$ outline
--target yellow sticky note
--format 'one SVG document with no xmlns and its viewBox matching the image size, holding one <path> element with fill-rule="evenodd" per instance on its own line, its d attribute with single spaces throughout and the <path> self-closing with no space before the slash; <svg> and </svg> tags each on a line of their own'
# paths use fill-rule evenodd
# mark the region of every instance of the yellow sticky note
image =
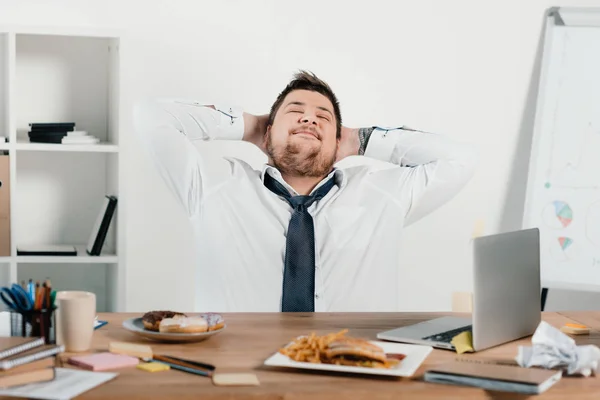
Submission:
<svg viewBox="0 0 600 400">
<path fill-rule="evenodd" d="M 475 223 L 472 234 L 472 238 L 475 238 L 483 236 L 485 223 L 483 220 L 476 220 Z"/>
<path fill-rule="evenodd" d="M 170 369 L 170 366 L 162 363 L 154 362 L 150 362 L 146 363 L 139 363 L 136 368 L 149 372 L 156 372 L 165 371 Z"/>
<path fill-rule="evenodd" d="M 260 384 L 258 379 L 256 375 L 251 373 L 218 373 L 212 376 L 213 383 L 218 386 L 257 386 Z"/>
<path fill-rule="evenodd" d="M 470 331 L 466 331 L 459 334 L 453 338 L 451 342 L 455 347 L 457 353 L 460 354 L 467 352 L 472 352 L 474 351 L 472 343 L 472 334 Z"/>
</svg>

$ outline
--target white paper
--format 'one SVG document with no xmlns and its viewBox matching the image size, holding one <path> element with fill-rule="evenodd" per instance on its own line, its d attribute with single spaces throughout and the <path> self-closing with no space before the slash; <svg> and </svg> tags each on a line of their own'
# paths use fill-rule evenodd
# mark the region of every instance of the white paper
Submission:
<svg viewBox="0 0 600 400">
<path fill-rule="evenodd" d="M 600 349 L 594 345 L 587 345 L 577 346 L 574 340 L 570 337 L 542 320 L 532 337 L 532 347 L 519 346 L 518 353 L 516 360 L 519 365 L 523 367 L 527 367 L 538 366 L 549 369 L 557 367 L 566 370 L 567 375 L 580 374 L 586 377 L 596 373 L 599 366 L 600 358 Z"/>
<path fill-rule="evenodd" d="M 54 400 L 69 400 L 83 393 L 116 377 L 119 373 L 105 372 L 95 372 L 64 368 L 56 368 L 56 377 L 54 381 L 27 384 L 22 386 L 0 390 L 0 396 L 10 396 Z"/>
<path fill-rule="evenodd" d="M 3 311 L 1 312 L 0 313 L 0 336 L 3 337 L 11 336 L 11 313 L 8 311 Z"/>
</svg>

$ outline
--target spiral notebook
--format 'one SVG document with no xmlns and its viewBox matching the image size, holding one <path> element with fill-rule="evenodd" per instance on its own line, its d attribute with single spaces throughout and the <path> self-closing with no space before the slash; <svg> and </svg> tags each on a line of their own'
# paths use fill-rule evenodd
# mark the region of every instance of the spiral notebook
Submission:
<svg viewBox="0 0 600 400">
<path fill-rule="evenodd" d="M 472 362 L 460 360 L 455 361 L 432 367 L 425 371 L 424 378 L 426 382 L 479 387 L 487 390 L 491 390 L 529 394 L 541 394 L 561 379 L 563 371 L 557 370 L 550 370 L 535 368 L 525 368 L 517 366 L 482 362 Z"/>
<path fill-rule="evenodd" d="M 4 359 L 18 353 L 22 352 L 44 345 L 44 338 L 40 337 L 11 337 L 8 336 L 4 337 L 0 337 L 0 360 Z"/>
<path fill-rule="evenodd" d="M 64 351 L 64 346 L 60 345 L 43 345 L 32 349 L 17 353 L 4 359 L 0 360 L 0 371 L 6 370 L 25 364 L 48 357 L 53 356 Z"/>
</svg>

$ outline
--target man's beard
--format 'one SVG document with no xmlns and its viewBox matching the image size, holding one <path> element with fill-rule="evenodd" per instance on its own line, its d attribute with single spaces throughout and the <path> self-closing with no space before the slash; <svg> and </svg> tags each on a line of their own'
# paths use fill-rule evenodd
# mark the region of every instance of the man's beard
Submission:
<svg viewBox="0 0 600 400">
<path fill-rule="evenodd" d="M 267 139 L 267 153 L 270 157 L 274 167 L 278 169 L 282 174 L 297 176 L 322 177 L 326 175 L 330 172 L 335 161 L 336 151 L 332 155 L 322 154 L 319 147 L 307 149 L 300 144 L 296 143 L 292 143 L 288 140 L 284 148 L 274 148 L 270 135 Z"/>
</svg>

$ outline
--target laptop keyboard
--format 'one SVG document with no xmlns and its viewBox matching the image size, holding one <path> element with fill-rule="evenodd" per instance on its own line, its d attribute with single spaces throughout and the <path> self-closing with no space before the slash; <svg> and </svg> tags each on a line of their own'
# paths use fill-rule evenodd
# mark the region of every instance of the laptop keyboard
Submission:
<svg viewBox="0 0 600 400">
<path fill-rule="evenodd" d="M 463 327 L 458 328 L 448 331 L 422 338 L 425 340 L 431 340 L 439 342 L 450 343 L 453 338 L 457 335 L 463 332 L 468 331 L 472 331 L 472 325 L 468 325 Z"/>
</svg>

